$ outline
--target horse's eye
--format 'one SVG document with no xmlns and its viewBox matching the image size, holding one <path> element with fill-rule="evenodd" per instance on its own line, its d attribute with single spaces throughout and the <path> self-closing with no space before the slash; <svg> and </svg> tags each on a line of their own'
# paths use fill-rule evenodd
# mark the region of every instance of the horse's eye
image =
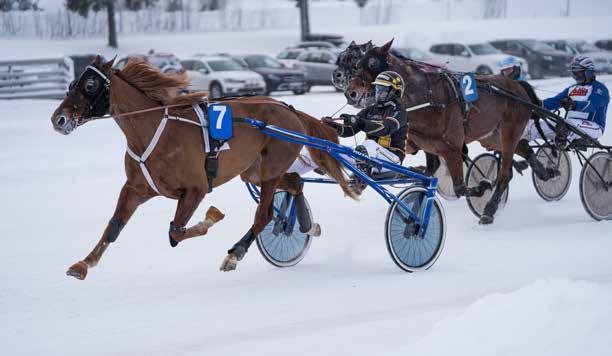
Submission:
<svg viewBox="0 0 612 356">
<path fill-rule="evenodd" d="M 376 59 L 374 58 L 370 58 L 368 62 L 368 64 L 369 68 L 373 70 L 374 69 L 376 69 L 377 65 L 378 64 Z"/>
<path fill-rule="evenodd" d="M 99 84 L 100 83 L 96 80 L 94 79 L 87 79 L 84 84 L 84 89 L 86 93 L 91 94 L 95 93 L 97 91 Z"/>
</svg>

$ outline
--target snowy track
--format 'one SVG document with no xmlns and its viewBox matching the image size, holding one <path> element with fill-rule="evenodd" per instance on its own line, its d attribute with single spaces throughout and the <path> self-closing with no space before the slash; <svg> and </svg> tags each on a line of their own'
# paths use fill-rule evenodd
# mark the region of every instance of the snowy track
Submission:
<svg viewBox="0 0 612 356">
<path fill-rule="evenodd" d="M 612 222 L 593 222 L 582 208 L 578 194 L 577 173 L 567 196 L 560 202 L 546 203 L 537 196 L 528 173 L 511 181 L 509 201 L 492 226 L 480 227 L 464 201 L 443 202 L 448 222 L 447 245 L 436 265 L 429 272 L 413 274 L 402 273 L 389 258 L 384 243 L 383 226 L 387 205 L 371 190 L 357 203 L 345 198 L 335 186 L 308 186 L 306 192 L 324 235 L 314 240 L 308 256 L 296 268 L 278 269 L 266 264 L 254 246 L 236 272 L 222 273 L 217 270 L 226 251 L 249 227 L 256 207 L 238 179 L 214 191 L 195 212 L 198 219 L 213 204 L 228 215 L 204 237 L 187 242 L 174 249 L 168 246 L 167 230 L 176 202 L 159 197 L 142 206 L 104 257 L 83 282 L 65 277 L 65 269 L 90 251 L 112 213 L 123 179 L 124 137 L 112 121 L 91 122 L 66 138 L 52 131 L 49 119 L 57 101 L 0 101 L 0 210 L 3 245 L 0 251 L 0 344 L 2 355 L 286 355 L 290 354 L 343 355 L 463 355 L 606 355 L 612 347 Z M 330 115 L 345 102 L 340 94 L 319 91 L 305 95 L 280 98 L 315 116 Z M 569 83 L 569 79 L 534 82 L 540 89 L 557 90 Z M 406 164 L 422 163 L 422 156 L 407 157 Z M 474 143 L 469 150 L 474 157 L 482 149 Z M 610 128 L 601 142 L 612 143 Z M 612 77 L 602 77 L 610 88 Z M 576 159 L 573 172 L 580 172 Z"/>
</svg>

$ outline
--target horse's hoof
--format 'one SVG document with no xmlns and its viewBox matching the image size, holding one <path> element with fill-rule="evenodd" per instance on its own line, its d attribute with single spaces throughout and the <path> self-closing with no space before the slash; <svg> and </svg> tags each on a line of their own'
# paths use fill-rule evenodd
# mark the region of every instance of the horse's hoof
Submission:
<svg viewBox="0 0 612 356">
<path fill-rule="evenodd" d="M 80 280 L 84 280 L 86 277 L 88 270 L 88 266 L 85 262 L 81 261 L 79 261 L 71 266 L 66 273 L 67 276 L 73 277 Z"/>
<path fill-rule="evenodd" d="M 306 232 L 306 234 L 313 237 L 317 237 L 321 235 L 321 228 L 319 224 L 317 223 L 313 223 L 311 228 L 310 230 Z"/>
<path fill-rule="evenodd" d="M 482 215 L 479 221 L 479 224 L 484 225 L 492 224 L 494 220 L 495 219 L 491 216 L 487 215 Z"/>
<path fill-rule="evenodd" d="M 226 272 L 231 271 L 236 269 L 237 263 L 238 261 L 234 254 L 228 254 L 224 259 L 220 267 L 220 271 Z"/>
<path fill-rule="evenodd" d="M 172 248 L 173 246 L 173 248 L 177 246 L 178 245 L 178 241 L 174 240 L 169 234 L 169 241 Z"/>
</svg>

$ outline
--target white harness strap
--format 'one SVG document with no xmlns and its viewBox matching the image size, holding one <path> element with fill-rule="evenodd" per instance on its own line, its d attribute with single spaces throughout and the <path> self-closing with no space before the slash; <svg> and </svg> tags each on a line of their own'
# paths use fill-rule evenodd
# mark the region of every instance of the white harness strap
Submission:
<svg viewBox="0 0 612 356">
<path fill-rule="evenodd" d="M 149 185 L 156 193 L 161 195 L 152 178 L 145 164 L 146 160 L 151 154 L 154 150 L 164 130 L 168 120 L 174 120 L 176 121 L 190 123 L 199 126 L 203 126 L 196 122 L 176 116 L 168 116 L 168 108 L 165 108 L 164 115 L 150 143 L 141 156 L 139 156 L 128 147 L 127 148 L 127 152 L 129 156 L 138 162 L 142 172 L 145 178 Z"/>
</svg>

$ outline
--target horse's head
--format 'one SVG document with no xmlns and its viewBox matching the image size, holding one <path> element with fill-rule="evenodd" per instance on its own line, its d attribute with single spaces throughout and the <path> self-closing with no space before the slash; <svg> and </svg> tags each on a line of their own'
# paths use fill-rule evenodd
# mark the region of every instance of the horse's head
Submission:
<svg viewBox="0 0 612 356">
<path fill-rule="evenodd" d="M 374 89 L 371 83 L 373 82 L 377 75 L 384 71 L 389 70 L 389 52 L 393 39 L 382 46 L 372 48 L 365 53 L 357 62 L 355 66 L 356 70 L 354 76 L 349 80 L 348 85 L 345 90 L 345 96 L 349 104 L 356 107 L 361 108 L 365 107 L 374 103 Z"/>
<path fill-rule="evenodd" d="M 365 54 L 369 50 L 373 48 L 373 43 L 369 41 L 363 44 L 357 44 L 353 40 L 346 49 L 339 54 L 336 63 L 337 67 L 332 74 L 332 84 L 337 88 L 341 90 L 345 89 L 349 81 L 352 77 L 355 71 L 355 67 L 357 63 Z"/>
<path fill-rule="evenodd" d="M 61 134 L 68 135 L 79 126 L 89 121 L 93 117 L 102 116 L 108 114 L 110 110 L 110 84 L 111 70 L 114 60 L 104 63 L 101 57 L 97 56 L 81 75 L 71 83 L 64 99 L 52 115 L 51 121 L 55 130 Z"/>
</svg>

